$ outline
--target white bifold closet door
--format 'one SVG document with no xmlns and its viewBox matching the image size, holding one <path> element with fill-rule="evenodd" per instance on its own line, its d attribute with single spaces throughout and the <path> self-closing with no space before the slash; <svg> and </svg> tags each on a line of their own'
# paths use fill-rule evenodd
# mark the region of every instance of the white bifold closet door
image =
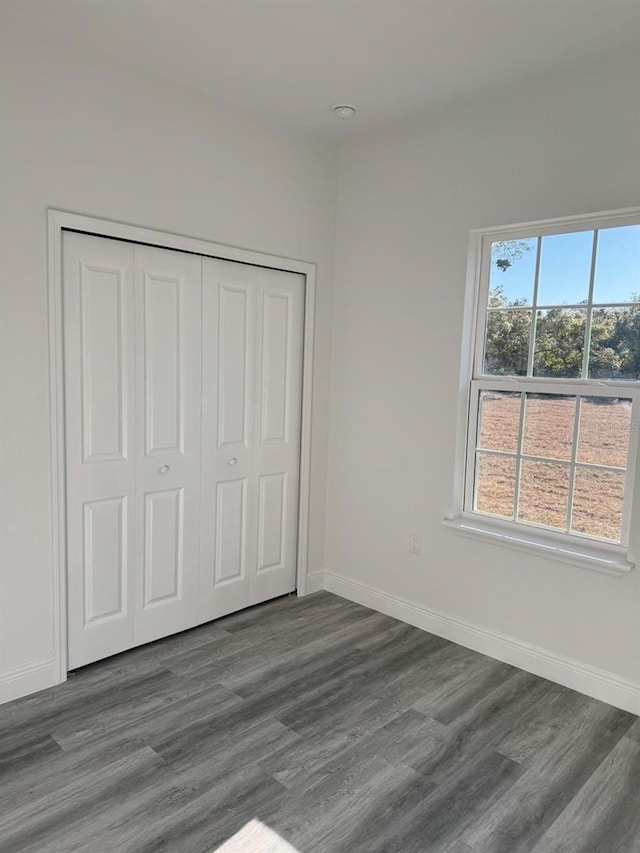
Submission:
<svg viewBox="0 0 640 853">
<path fill-rule="evenodd" d="M 66 232 L 63 243 L 63 285 L 67 491 L 67 557 L 69 668 L 74 668 L 295 589 L 304 282 L 301 276 L 87 235 Z"/>
<path fill-rule="evenodd" d="M 210 258 L 203 258 L 203 429 L 200 580 L 198 602 L 199 621 L 205 621 L 295 589 L 299 477 L 304 279 L 301 275 Z"/>
</svg>

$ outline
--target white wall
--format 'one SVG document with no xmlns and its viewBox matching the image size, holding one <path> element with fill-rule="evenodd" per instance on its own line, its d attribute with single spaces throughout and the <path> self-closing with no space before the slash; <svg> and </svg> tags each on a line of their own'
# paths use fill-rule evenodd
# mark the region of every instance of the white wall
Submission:
<svg viewBox="0 0 640 853">
<path fill-rule="evenodd" d="M 52 626 L 51 523 L 46 264 L 46 208 L 52 206 L 318 263 L 317 320 L 309 571 L 323 569 L 324 560 L 332 263 L 334 240 L 336 160 L 333 148 L 215 110 L 203 97 L 152 81 L 112 72 L 84 58 L 58 57 L 44 44 L 30 43 L 25 35 L 6 29 L 0 51 L 0 188 L 0 357 L 1 373 L 0 452 L 1 456 L 0 521 L 0 701 L 51 682 Z"/>
<path fill-rule="evenodd" d="M 450 508 L 467 246 L 469 229 L 627 207 L 640 203 L 640 114 L 638 110 L 638 60 L 620 55 L 604 67 L 547 81 L 515 96 L 504 95 L 466 106 L 376 140 L 352 143 L 343 150 L 339 181 L 326 566 L 331 587 L 378 604 L 384 599 L 369 595 L 368 587 L 541 647 L 640 684 L 640 567 L 622 579 L 460 538 L 440 524 Z M 409 530 L 423 531 L 423 556 L 407 555 Z M 636 541 L 640 530 L 640 506 L 635 506 Z"/>
</svg>

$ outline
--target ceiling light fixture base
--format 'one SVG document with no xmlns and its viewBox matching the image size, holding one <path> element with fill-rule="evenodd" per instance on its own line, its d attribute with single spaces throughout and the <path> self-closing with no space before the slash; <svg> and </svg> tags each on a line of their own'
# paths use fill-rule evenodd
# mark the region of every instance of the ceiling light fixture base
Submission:
<svg viewBox="0 0 640 853">
<path fill-rule="evenodd" d="M 356 109 L 355 105 L 344 103 L 333 104 L 331 108 L 336 117 L 341 120 L 345 120 L 353 117 L 356 113 Z"/>
</svg>

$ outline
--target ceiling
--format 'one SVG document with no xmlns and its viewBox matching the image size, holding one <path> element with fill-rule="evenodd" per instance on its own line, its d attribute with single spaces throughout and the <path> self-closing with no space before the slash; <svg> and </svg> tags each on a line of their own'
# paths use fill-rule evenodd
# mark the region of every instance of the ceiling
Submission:
<svg viewBox="0 0 640 853">
<path fill-rule="evenodd" d="M 358 114 L 349 128 L 359 132 L 429 112 L 451 102 L 523 84 L 530 79 L 566 68 L 603 60 L 634 44 L 640 49 L 640 0 L 0 0 L 0 22 L 4 28 L 18 27 L 66 48 L 77 47 L 126 70 L 142 70 L 201 90 L 214 101 L 233 102 L 238 108 L 319 134 L 338 134 L 347 128 L 330 113 L 331 104 L 346 101 L 358 105 Z"/>
</svg>

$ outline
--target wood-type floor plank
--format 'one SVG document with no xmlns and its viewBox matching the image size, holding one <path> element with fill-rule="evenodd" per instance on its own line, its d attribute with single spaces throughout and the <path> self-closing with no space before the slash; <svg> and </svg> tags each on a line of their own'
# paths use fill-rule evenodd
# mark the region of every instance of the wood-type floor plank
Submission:
<svg viewBox="0 0 640 853">
<path fill-rule="evenodd" d="M 625 738 L 619 741 L 543 837 L 539 846 L 534 849 L 547 853 L 625 853 L 630 850 L 640 850 L 640 744 Z"/>
<path fill-rule="evenodd" d="M 284 597 L 82 669 L 62 685 L 0 707 L 0 853 L 209 853 L 256 817 L 304 853 L 640 853 L 640 722 L 629 714 L 328 593 L 318 593 L 303 599 Z"/>
</svg>

